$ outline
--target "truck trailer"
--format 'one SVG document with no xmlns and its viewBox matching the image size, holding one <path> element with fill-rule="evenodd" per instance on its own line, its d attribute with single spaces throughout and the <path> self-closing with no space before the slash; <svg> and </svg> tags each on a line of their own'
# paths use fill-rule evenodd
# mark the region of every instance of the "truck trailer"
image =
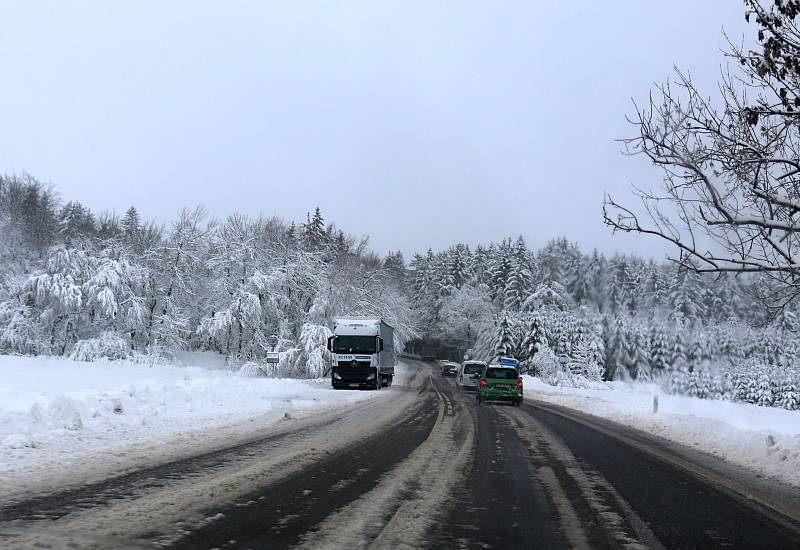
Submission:
<svg viewBox="0 0 800 550">
<path fill-rule="evenodd" d="M 328 338 L 327 346 L 331 354 L 331 381 L 334 389 L 354 388 L 365 389 L 376 389 L 393 384 L 395 361 L 393 328 L 381 319 L 336 319 L 334 323 L 333 336 Z"/>
</svg>

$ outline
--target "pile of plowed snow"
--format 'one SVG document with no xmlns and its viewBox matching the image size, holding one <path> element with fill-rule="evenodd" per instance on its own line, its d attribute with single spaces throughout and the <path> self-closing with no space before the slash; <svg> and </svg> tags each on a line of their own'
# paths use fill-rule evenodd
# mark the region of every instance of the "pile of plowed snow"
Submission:
<svg viewBox="0 0 800 550">
<path fill-rule="evenodd" d="M 230 372 L 196 367 L 152 366 L 120 362 L 86 363 L 57 358 L 0 356 L 0 476 L 30 472 L 43 468 L 70 469 L 70 465 L 92 460 L 101 461 L 104 455 L 118 459 L 129 449 L 168 441 L 172 438 L 206 431 L 218 434 L 223 427 L 256 420 L 258 426 L 293 417 L 313 408 L 342 405 L 378 396 L 386 392 L 332 391 L 329 380 L 301 380 L 240 377 Z"/>
</svg>

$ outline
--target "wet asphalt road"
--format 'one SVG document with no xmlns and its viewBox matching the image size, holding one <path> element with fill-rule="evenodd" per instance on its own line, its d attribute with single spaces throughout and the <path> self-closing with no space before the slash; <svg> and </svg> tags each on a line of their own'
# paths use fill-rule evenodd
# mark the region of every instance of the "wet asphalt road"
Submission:
<svg viewBox="0 0 800 550">
<path fill-rule="evenodd" d="M 366 547 L 545 549 L 660 548 L 800 549 L 800 491 L 763 480 L 704 455 L 623 427 L 531 400 L 519 408 L 501 403 L 477 404 L 471 393 L 458 391 L 452 378 L 441 378 L 430 365 L 409 362 L 418 371 L 408 404 L 391 424 L 315 460 L 288 475 L 249 487 L 229 499 L 212 498 L 197 503 L 193 515 L 210 519 L 167 536 L 155 517 L 151 531 L 127 533 L 124 525 L 100 539 L 62 536 L 91 528 L 83 518 L 112 513 L 116 507 L 174 483 L 189 484 L 211 470 L 222 476 L 245 454 L 250 460 L 288 443 L 288 439 L 302 445 L 304 431 L 288 432 L 70 490 L 56 491 L 0 508 L 0 547 L 104 548 L 111 547 L 235 548 Z M 29 534 L 54 528 L 53 536 L 35 539 Z M 313 428 L 319 431 L 329 429 L 323 421 Z M 63 521 L 70 527 L 57 530 Z"/>
</svg>

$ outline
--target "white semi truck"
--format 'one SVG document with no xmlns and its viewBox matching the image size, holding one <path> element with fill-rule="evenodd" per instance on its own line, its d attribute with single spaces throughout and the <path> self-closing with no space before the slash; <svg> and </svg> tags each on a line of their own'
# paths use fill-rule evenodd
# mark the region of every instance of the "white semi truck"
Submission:
<svg viewBox="0 0 800 550">
<path fill-rule="evenodd" d="M 333 334 L 328 340 L 327 346 L 331 354 L 332 367 L 331 372 L 332 385 L 334 389 L 345 388 L 356 388 L 379 389 L 383 386 L 391 386 L 394 375 L 395 360 L 393 336 L 393 328 L 381 319 L 335 319 Z"/>
</svg>

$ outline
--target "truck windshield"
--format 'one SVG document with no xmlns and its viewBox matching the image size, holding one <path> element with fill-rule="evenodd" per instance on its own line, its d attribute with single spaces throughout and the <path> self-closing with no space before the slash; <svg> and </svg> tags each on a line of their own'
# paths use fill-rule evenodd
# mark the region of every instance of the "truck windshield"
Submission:
<svg viewBox="0 0 800 550">
<path fill-rule="evenodd" d="M 339 335 L 334 340 L 334 352 L 341 354 L 353 353 L 372 354 L 376 352 L 376 336 L 365 336 Z"/>
</svg>

